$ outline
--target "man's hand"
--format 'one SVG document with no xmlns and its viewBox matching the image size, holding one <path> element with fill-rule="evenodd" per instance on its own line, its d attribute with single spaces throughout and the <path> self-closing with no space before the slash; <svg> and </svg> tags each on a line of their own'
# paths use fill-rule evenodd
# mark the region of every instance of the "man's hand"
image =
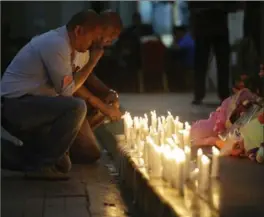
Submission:
<svg viewBox="0 0 264 217">
<path fill-rule="evenodd" d="M 111 106 L 107 105 L 107 109 L 105 111 L 105 115 L 109 117 L 112 121 L 116 121 L 121 120 L 122 114 L 120 110 L 116 107 L 115 106 Z"/>
<path fill-rule="evenodd" d="M 121 119 L 122 115 L 121 111 L 120 111 L 118 106 L 114 103 L 111 105 L 109 105 L 101 101 L 99 98 L 95 97 L 91 97 L 88 102 L 93 106 L 96 108 L 98 108 L 102 113 L 108 117 L 113 121 L 117 121 Z"/>
</svg>

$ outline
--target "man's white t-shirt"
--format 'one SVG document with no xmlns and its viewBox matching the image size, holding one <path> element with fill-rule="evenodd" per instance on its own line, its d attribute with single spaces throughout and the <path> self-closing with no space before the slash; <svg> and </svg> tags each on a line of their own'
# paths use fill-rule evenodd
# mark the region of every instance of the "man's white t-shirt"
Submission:
<svg viewBox="0 0 264 217">
<path fill-rule="evenodd" d="M 13 97 L 20 97 L 27 94 L 33 95 L 54 96 L 60 95 L 69 96 L 73 95 L 73 90 L 75 86 L 74 80 L 72 79 L 74 68 L 77 67 L 80 69 L 89 61 L 89 51 L 82 53 L 75 51 L 74 56 L 70 44 L 66 26 L 61 27 L 50 31 L 35 37 L 19 51 L 6 70 L 1 81 L 1 96 L 12 98 Z M 75 59 L 71 59 L 73 55 Z"/>
</svg>

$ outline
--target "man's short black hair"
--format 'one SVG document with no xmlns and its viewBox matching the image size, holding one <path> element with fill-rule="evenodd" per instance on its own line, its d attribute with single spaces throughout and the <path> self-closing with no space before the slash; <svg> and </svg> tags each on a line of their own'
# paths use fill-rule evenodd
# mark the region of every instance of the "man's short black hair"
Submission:
<svg viewBox="0 0 264 217">
<path fill-rule="evenodd" d="M 101 19 L 104 24 L 110 26 L 121 29 L 123 28 L 123 24 L 120 16 L 118 13 L 108 9 L 109 10 L 106 10 L 100 13 Z"/>
<path fill-rule="evenodd" d="M 99 14 L 98 15 L 95 11 L 88 9 L 90 10 L 86 10 L 79 12 L 72 16 L 72 17 L 66 25 L 67 29 L 70 31 L 74 30 L 75 27 L 79 25 L 82 26 L 92 27 L 96 26 L 99 22 L 100 21 Z"/>
</svg>

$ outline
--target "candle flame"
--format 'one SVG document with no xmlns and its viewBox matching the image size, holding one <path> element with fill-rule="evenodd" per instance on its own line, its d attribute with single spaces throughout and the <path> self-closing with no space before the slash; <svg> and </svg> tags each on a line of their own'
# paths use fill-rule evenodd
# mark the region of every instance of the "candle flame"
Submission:
<svg viewBox="0 0 264 217">
<path fill-rule="evenodd" d="M 201 148 L 199 148 L 197 152 L 197 155 L 200 156 L 204 153 L 203 152 Z"/>
<path fill-rule="evenodd" d="M 176 151 L 175 158 L 176 162 L 180 162 L 178 163 L 184 162 L 186 158 L 185 154 L 183 150 L 179 148 L 177 148 Z"/>
<path fill-rule="evenodd" d="M 209 164 L 210 163 L 210 159 L 205 155 L 202 155 L 201 160 L 202 163 L 205 164 Z"/>
<path fill-rule="evenodd" d="M 219 149 L 214 146 L 213 145 L 212 150 L 213 155 L 218 155 L 216 156 L 220 155 L 220 153 Z"/>
</svg>

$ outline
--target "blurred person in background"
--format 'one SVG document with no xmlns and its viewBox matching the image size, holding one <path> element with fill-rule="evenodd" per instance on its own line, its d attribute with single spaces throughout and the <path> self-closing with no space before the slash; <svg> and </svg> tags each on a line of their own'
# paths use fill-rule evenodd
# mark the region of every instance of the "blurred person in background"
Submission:
<svg viewBox="0 0 264 217">
<path fill-rule="evenodd" d="M 186 26 L 177 26 L 173 27 L 173 34 L 174 40 L 171 48 L 179 53 L 177 55 L 184 67 L 192 69 L 191 68 L 193 67 L 194 59 L 194 41 L 191 35 Z"/>
<path fill-rule="evenodd" d="M 200 2 L 192 1 L 188 2 L 190 11 L 191 21 L 191 25 L 195 42 L 195 52 L 194 75 L 194 98 L 192 102 L 195 105 L 200 105 L 205 97 L 206 91 L 206 71 L 207 73 L 209 55 L 212 47 L 216 57 L 217 66 L 218 94 L 221 101 L 228 97 L 230 92 L 229 87 L 229 66 L 230 46 L 229 41 L 228 18 L 228 12 L 233 11 L 237 2 Z"/>
<path fill-rule="evenodd" d="M 73 153 L 73 157 L 79 159 L 85 158 L 91 162 L 96 161 L 100 156 L 100 150 L 87 118 L 87 110 L 94 109 L 100 110 L 102 114 L 112 120 L 119 120 L 122 115 L 118 107 L 118 98 L 116 92 L 110 89 L 94 76 L 90 77 L 94 68 L 104 53 L 104 47 L 109 45 L 111 41 L 117 38 L 122 28 L 122 22 L 116 13 L 108 11 L 99 15 L 90 9 L 75 14 L 66 25 L 50 31 L 35 37 L 19 51 L 7 68 L 1 81 L 2 119 L 2 126 L 9 132 L 23 142 L 23 146 L 14 148 L 2 141 L 2 168 L 26 171 L 27 178 L 40 178 L 56 180 L 69 178 L 67 174 L 71 167 L 71 160 L 69 156 L 69 151 L 72 146 L 78 146 L 78 151 Z M 88 90 L 91 86 L 92 91 Z"/>
</svg>

